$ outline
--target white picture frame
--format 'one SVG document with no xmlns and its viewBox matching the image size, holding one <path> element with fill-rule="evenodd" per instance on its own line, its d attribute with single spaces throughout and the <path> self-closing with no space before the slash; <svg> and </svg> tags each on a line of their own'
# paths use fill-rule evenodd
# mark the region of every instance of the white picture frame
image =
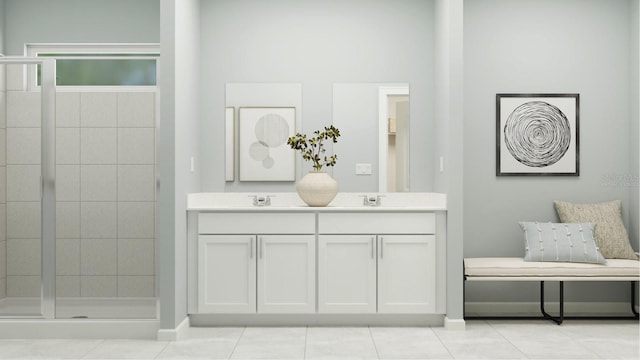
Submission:
<svg viewBox="0 0 640 360">
<path fill-rule="evenodd" d="M 235 180 L 235 107 L 226 107 L 225 110 L 225 181 L 230 182 Z"/>
</svg>

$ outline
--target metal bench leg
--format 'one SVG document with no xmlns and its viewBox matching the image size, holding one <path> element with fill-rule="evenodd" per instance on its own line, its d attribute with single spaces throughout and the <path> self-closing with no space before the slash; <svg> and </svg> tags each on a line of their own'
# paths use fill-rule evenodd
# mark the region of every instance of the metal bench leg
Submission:
<svg viewBox="0 0 640 360">
<path fill-rule="evenodd" d="M 544 318 L 549 319 L 555 322 L 556 324 L 561 325 L 564 319 L 564 286 L 563 280 L 559 282 L 559 317 L 554 317 L 548 314 L 545 310 L 544 285 L 544 281 L 540 281 L 540 309 L 542 314 Z"/>
<path fill-rule="evenodd" d="M 462 264 L 463 265 L 463 269 L 462 273 L 463 277 L 463 287 L 462 302 L 463 302 L 462 306 L 463 314 L 462 313 L 463 320 L 466 320 L 466 273 L 465 271 L 464 258 Z"/>
<path fill-rule="evenodd" d="M 464 276 L 463 281 L 463 299 L 462 297 L 463 303 L 463 320 L 467 319 L 466 318 L 466 276 Z"/>
<path fill-rule="evenodd" d="M 635 280 L 630 282 L 631 286 L 631 310 L 633 314 L 636 318 L 639 318 L 639 313 L 635 310 L 636 294 L 636 284 Z"/>
</svg>

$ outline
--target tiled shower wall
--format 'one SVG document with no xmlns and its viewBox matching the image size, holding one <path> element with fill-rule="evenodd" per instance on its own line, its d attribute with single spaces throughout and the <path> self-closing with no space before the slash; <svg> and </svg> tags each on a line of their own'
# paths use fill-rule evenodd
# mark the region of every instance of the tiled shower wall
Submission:
<svg viewBox="0 0 640 360">
<path fill-rule="evenodd" d="M 6 86 L 5 65 L 0 65 L 0 299 L 6 298 L 6 246 L 7 242 L 6 233 L 6 154 L 5 148 L 6 140 Z"/>
<path fill-rule="evenodd" d="M 56 98 L 56 237 L 57 297 L 153 297 L 155 279 L 154 268 L 155 150 L 155 92 L 58 92 Z M 7 197 L 6 296 L 38 296 L 40 289 L 40 272 L 39 225 L 40 218 L 38 181 L 40 157 L 39 136 L 40 94 L 15 90 L 11 83 L 12 73 L 8 70 L 7 99 Z"/>
</svg>

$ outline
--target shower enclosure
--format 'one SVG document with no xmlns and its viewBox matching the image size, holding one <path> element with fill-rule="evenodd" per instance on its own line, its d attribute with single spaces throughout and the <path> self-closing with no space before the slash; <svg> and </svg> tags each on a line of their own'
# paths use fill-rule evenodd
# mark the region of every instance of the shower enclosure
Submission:
<svg viewBox="0 0 640 360">
<path fill-rule="evenodd" d="M 56 60 L 44 58 L 0 58 L 0 317 L 4 318 L 157 319 L 157 302 L 155 282 L 156 116 L 157 89 L 111 88 L 104 90 L 56 87 Z M 30 83 L 33 74 L 38 74 L 39 82 Z"/>
</svg>

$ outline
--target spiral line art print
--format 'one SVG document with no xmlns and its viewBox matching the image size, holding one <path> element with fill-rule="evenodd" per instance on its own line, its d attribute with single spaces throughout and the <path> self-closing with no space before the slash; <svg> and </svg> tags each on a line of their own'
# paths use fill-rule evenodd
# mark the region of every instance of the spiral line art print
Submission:
<svg viewBox="0 0 640 360">
<path fill-rule="evenodd" d="M 517 161 L 529 167 L 542 168 L 555 164 L 565 155 L 571 145 L 571 129 L 570 124 L 566 116 L 559 108 L 544 101 L 531 101 L 519 105 L 509 116 L 505 123 L 503 131 L 506 148 Z"/>
</svg>

